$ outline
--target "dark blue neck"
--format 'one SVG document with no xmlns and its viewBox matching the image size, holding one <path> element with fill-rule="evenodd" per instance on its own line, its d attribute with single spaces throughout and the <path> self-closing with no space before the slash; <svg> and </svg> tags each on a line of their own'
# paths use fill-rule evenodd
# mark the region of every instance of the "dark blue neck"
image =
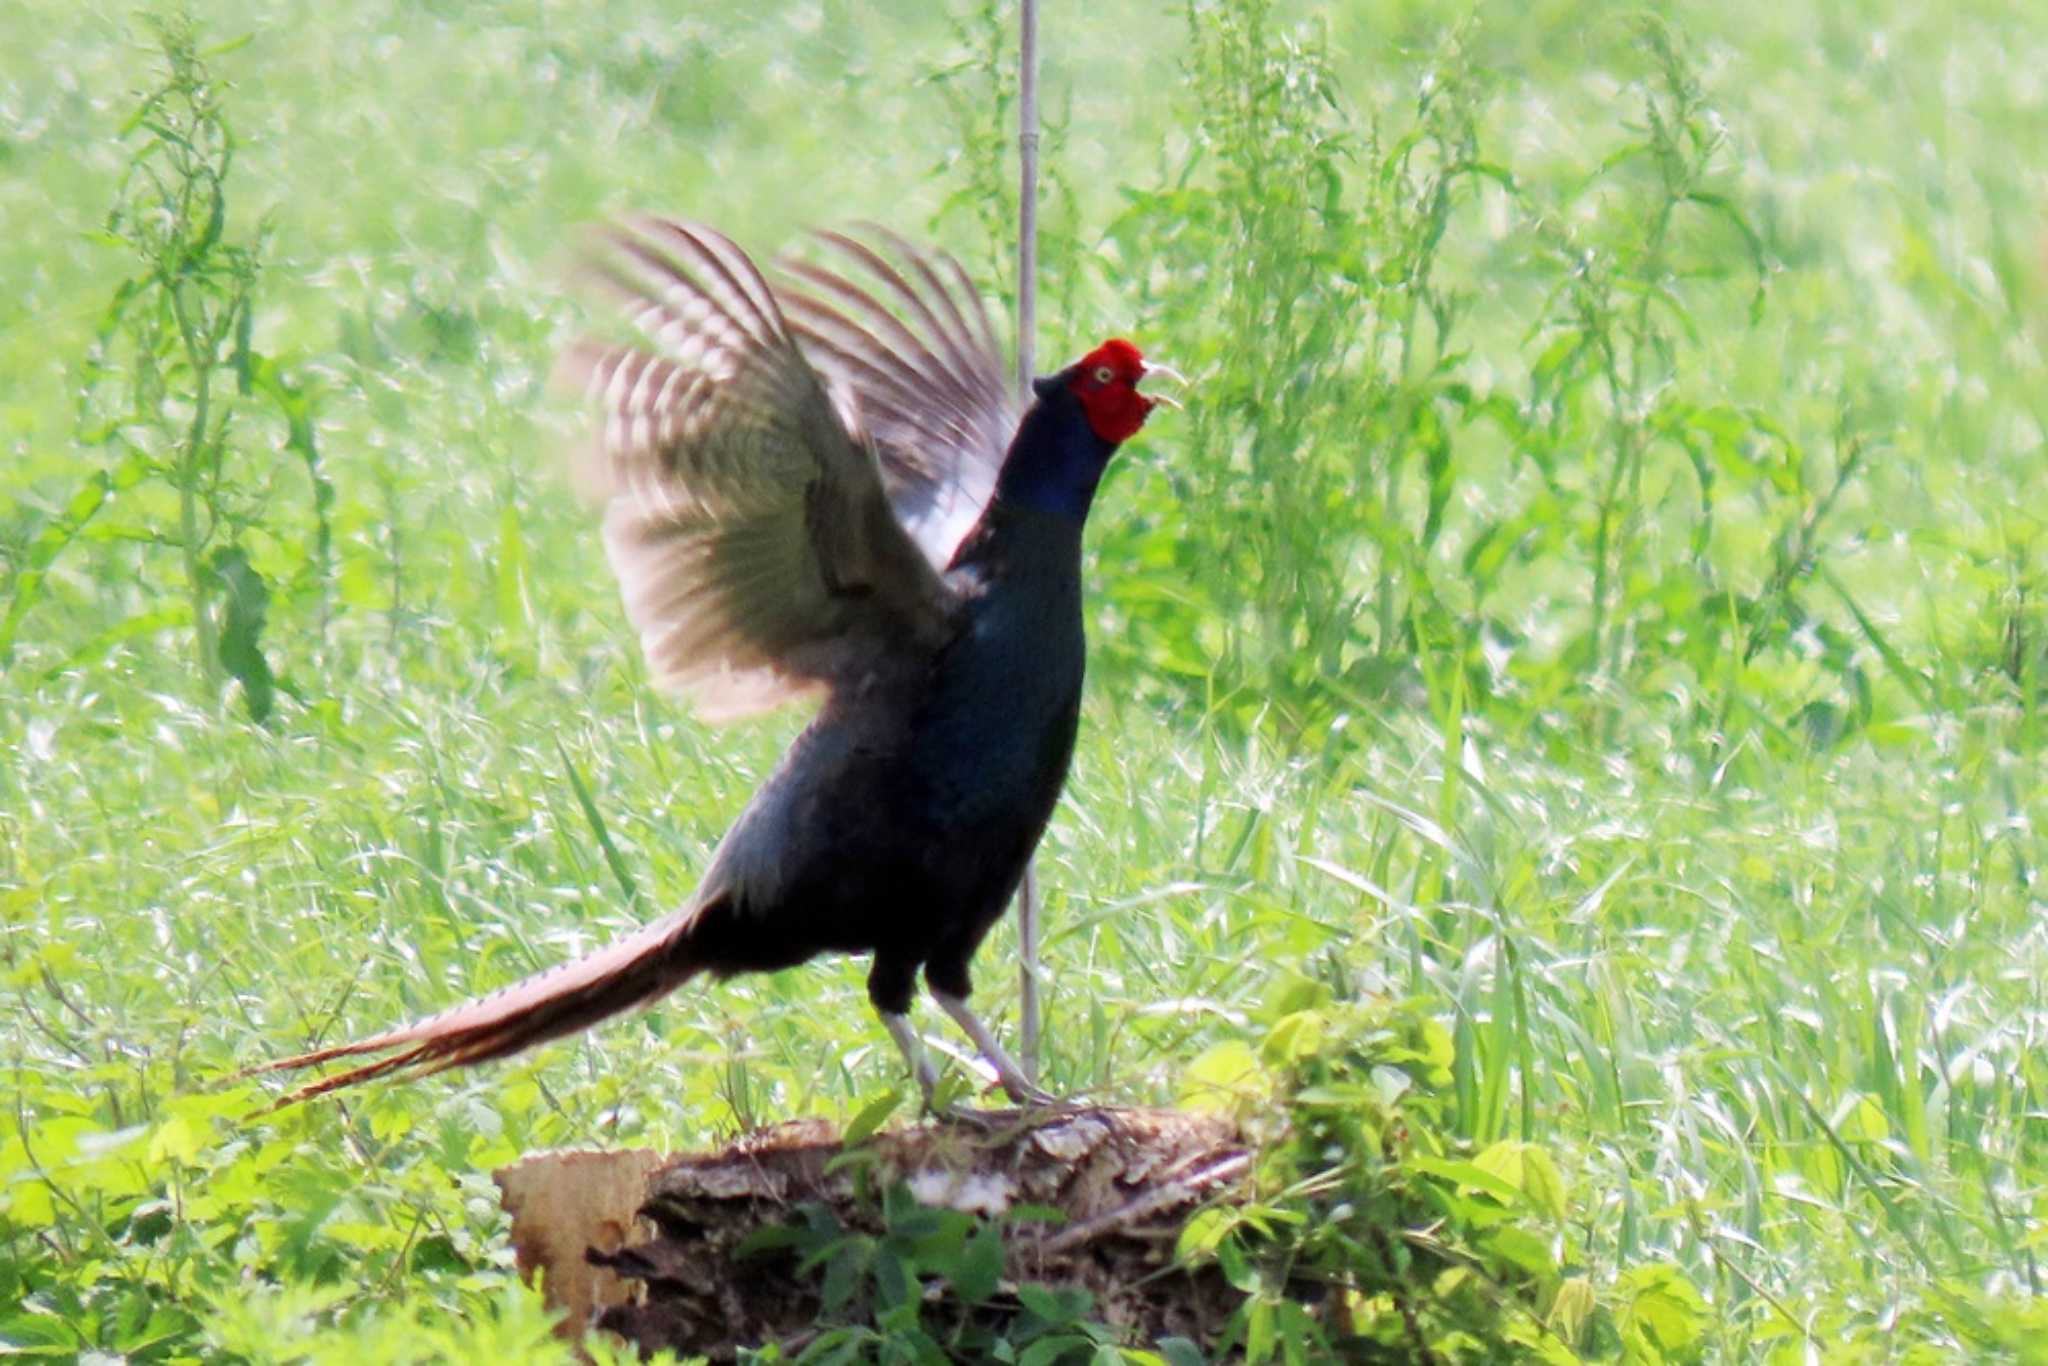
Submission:
<svg viewBox="0 0 2048 1366">
<path fill-rule="evenodd" d="M 1082 521 L 1087 516 L 1098 482 L 1115 447 L 1094 433 L 1079 402 L 1065 384 L 1063 375 L 1033 382 L 1038 397 L 1022 419 L 996 480 L 995 502 L 1057 513 Z"/>
</svg>

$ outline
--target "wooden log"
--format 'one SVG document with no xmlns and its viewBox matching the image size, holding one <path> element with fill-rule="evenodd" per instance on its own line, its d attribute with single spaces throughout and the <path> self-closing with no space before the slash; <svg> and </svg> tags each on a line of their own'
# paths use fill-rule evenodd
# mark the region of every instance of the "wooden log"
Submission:
<svg viewBox="0 0 2048 1366">
<path fill-rule="evenodd" d="M 542 1272 L 549 1301 L 567 1311 L 567 1333 L 598 1325 L 650 1352 L 665 1348 L 729 1361 L 738 1348 L 775 1342 L 796 1350 L 822 1330 L 819 1274 L 799 1271 L 799 1258 L 788 1248 L 742 1256 L 742 1245 L 763 1229 L 787 1225 L 803 1206 L 818 1207 L 852 1234 L 884 1232 L 874 1194 L 901 1183 L 920 1203 L 999 1221 L 1023 1205 L 1059 1211 L 1049 1222 L 1005 1223 L 1003 1269 L 994 1295 L 974 1305 L 957 1304 L 942 1277 L 923 1285 L 928 1322 L 994 1324 L 1020 1311 L 1015 1287 L 1028 1282 L 1089 1290 L 1095 1317 L 1141 1345 L 1171 1335 L 1209 1342 L 1240 1300 L 1212 1268 L 1190 1272 L 1173 1264 L 1174 1243 L 1191 1212 L 1240 1191 L 1250 1160 L 1234 1125 L 1220 1117 L 1167 1110 L 1090 1108 L 1075 1111 L 995 1114 L 972 1122 L 928 1123 L 875 1135 L 848 1161 L 836 1128 L 820 1120 L 784 1124 L 745 1137 L 719 1152 L 658 1160 L 643 1152 L 550 1154 L 533 1157 L 497 1172 L 522 1273 Z"/>
</svg>

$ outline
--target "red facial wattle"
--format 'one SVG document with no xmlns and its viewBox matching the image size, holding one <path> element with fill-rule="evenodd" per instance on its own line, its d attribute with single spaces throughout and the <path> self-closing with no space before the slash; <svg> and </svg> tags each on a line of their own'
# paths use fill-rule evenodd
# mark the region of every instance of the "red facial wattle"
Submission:
<svg viewBox="0 0 2048 1366">
<path fill-rule="evenodd" d="M 1146 368 L 1140 352 L 1131 342 L 1113 338 L 1092 351 L 1073 367 L 1069 387 L 1081 404 L 1094 433 L 1113 446 L 1127 440 L 1141 428 L 1157 400 L 1140 393 L 1136 387 Z"/>
</svg>

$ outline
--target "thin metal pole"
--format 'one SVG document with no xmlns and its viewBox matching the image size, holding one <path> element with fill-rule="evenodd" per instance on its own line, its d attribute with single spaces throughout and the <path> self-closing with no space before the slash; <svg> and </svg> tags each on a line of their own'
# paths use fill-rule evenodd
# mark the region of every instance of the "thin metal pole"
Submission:
<svg viewBox="0 0 2048 1366">
<path fill-rule="evenodd" d="M 1020 171 L 1017 307 L 1017 378 L 1020 401 L 1029 402 L 1035 366 L 1038 155 L 1040 138 L 1038 108 L 1038 0 L 1021 0 L 1019 131 Z"/>
<path fill-rule="evenodd" d="M 1035 366 L 1038 151 L 1039 147 L 1038 85 L 1038 0 L 1020 0 L 1019 152 L 1020 170 L 1016 350 L 1019 402 L 1029 405 Z M 1030 1081 L 1038 1078 L 1041 1031 L 1038 898 L 1035 859 L 1028 862 L 1018 894 L 1020 960 L 1021 1066 Z"/>
</svg>

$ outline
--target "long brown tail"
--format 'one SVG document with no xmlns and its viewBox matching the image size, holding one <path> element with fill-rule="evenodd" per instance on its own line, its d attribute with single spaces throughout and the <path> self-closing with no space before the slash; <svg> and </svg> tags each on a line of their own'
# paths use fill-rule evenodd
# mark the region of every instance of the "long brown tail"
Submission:
<svg viewBox="0 0 2048 1366">
<path fill-rule="evenodd" d="M 497 1059 L 574 1032 L 672 991 L 703 969 L 691 956 L 688 933 L 696 918 L 693 907 L 657 921 L 582 958 L 545 971 L 493 993 L 402 1028 L 257 1066 L 250 1073 L 293 1070 L 336 1059 L 378 1053 L 388 1055 L 300 1087 L 277 1102 L 277 1109 L 360 1082 L 396 1073 L 425 1075 L 452 1067 Z"/>
</svg>

